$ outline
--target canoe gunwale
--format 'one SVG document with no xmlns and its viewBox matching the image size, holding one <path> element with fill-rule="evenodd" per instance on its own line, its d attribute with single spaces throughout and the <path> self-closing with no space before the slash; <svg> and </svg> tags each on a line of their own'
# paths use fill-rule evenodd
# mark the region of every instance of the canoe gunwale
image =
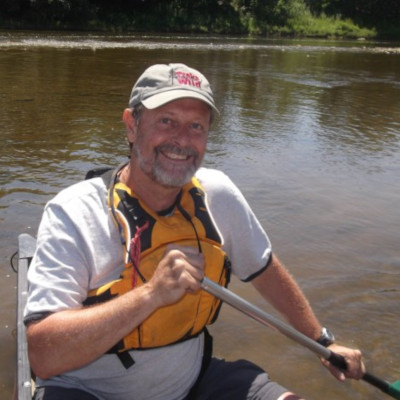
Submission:
<svg viewBox="0 0 400 400">
<path fill-rule="evenodd" d="M 15 398 L 19 400 L 31 400 L 34 385 L 33 383 L 31 370 L 28 357 L 28 352 L 26 334 L 26 328 L 23 321 L 24 315 L 24 309 L 26 304 L 28 293 L 28 287 L 27 272 L 35 250 L 36 244 L 36 240 L 29 234 L 24 233 L 19 235 L 18 240 L 18 264 L 17 287 L 17 369 L 16 394 Z"/>
</svg>

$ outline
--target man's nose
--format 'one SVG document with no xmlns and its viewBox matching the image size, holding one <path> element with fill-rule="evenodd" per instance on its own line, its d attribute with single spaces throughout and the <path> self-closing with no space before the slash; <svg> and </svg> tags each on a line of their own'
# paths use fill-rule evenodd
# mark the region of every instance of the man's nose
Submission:
<svg viewBox="0 0 400 400">
<path fill-rule="evenodd" d="M 176 139 L 181 145 L 184 144 L 190 143 L 191 139 L 191 135 L 190 126 L 187 124 L 177 124 L 177 125 L 174 131 L 174 139 Z"/>
</svg>

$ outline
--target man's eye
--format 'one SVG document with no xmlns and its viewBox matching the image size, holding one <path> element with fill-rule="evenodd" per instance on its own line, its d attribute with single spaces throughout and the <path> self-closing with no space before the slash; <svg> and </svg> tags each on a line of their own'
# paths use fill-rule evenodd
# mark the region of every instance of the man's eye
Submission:
<svg viewBox="0 0 400 400">
<path fill-rule="evenodd" d="M 160 129 L 171 129 L 173 126 L 173 122 L 170 118 L 166 117 L 165 117 L 158 119 L 158 125 Z"/>
<path fill-rule="evenodd" d="M 192 129 L 196 131 L 203 131 L 203 126 L 199 123 L 192 123 L 191 126 Z"/>
</svg>

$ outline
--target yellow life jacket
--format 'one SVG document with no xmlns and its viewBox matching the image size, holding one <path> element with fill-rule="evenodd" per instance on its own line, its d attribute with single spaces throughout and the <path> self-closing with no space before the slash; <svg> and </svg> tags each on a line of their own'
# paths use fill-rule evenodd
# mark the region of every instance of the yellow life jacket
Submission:
<svg viewBox="0 0 400 400">
<path fill-rule="evenodd" d="M 184 186 L 170 215 L 166 216 L 159 215 L 142 203 L 131 189 L 121 182 L 117 182 L 109 188 L 109 205 L 111 213 L 120 230 L 124 247 L 124 258 L 125 266 L 120 278 L 89 292 L 85 305 L 106 301 L 142 285 L 150 279 L 163 256 L 167 245 L 171 243 L 197 247 L 204 254 L 205 264 L 205 276 L 226 287 L 229 280 L 229 261 L 221 246 L 221 238 L 207 209 L 204 190 L 195 177 L 190 182 Z M 201 289 L 195 294 L 187 293 L 176 303 L 158 309 L 109 351 L 120 353 L 133 349 L 144 349 L 164 346 L 194 337 L 204 330 L 206 325 L 213 323 L 217 317 L 221 301 Z"/>
</svg>

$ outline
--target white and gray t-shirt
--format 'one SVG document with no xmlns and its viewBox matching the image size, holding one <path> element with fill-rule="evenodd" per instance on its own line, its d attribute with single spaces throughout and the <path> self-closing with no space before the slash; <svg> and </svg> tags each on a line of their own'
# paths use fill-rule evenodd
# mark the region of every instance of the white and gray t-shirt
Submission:
<svg viewBox="0 0 400 400">
<path fill-rule="evenodd" d="M 76 184 L 62 191 L 46 205 L 38 233 L 36 253 L 29 269 L 29 296 L 24 318 L 29 319 L 35 315 L 81 307 L 89 291 L 119 277 L 124 267 L 123 252 L 118 231 L 110 217 L 106 201 L 107 189 L 102 178 L 94 178 Z M 127 370 L 115 354 L 106 354 L 88 365 L 45 381 L 38 380 L 38 385 L 56 385 L 83 389 L 102 399 L 112 400 L 141 399 L 183 399 L 198 376 L 201 366 L 203 347 L 203 336 L 159 349 L 132 351 L 131 354 L 136 363 Z M 200 168 L 196 175 L 206 192 L 209 211 L 223 239 L 223 248 L 232 263 L 232 273 L 242 280 L 248 280 L 266 267 L 271 255 L 271 246 L 268 238 L 240 191 L 224 173 L 216 170 Z"/>
</svg>

